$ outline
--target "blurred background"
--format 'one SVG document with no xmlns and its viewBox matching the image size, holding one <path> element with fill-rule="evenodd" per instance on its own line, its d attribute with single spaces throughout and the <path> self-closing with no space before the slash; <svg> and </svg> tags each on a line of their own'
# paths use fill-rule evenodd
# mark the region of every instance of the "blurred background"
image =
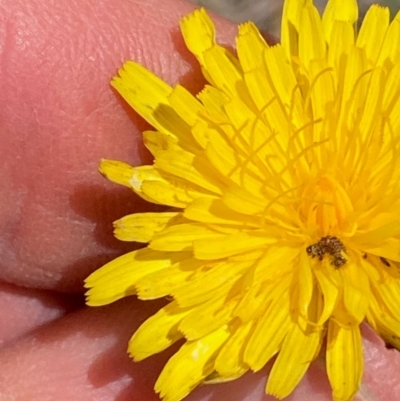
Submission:
<svg viewBox="0 0 400 401">
<path fill-rule="evenodd" d="M 283 0 L 189 0 L 231 20 L 237 22 L 242 22 L 250 20 L 256 23 L 260 29 L 265 30 L 274 35 L 279 36 L 280 22 Z M 391 10 L 391 14 L 393 17 L 399 8 L 400 10 L 400 0 L 359 0 L 360 12 L 362 16 L 371 4 L 378 4 L 388 6 Z M 322 11 L 325 6 L 327 0 L 314 0 L 314 4 Z"/>
</svg>

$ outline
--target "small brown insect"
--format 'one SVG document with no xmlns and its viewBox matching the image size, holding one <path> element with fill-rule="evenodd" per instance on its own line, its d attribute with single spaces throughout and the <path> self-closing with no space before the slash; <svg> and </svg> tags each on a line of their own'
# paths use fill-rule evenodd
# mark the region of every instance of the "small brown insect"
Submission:
<svg viewBox="0 0 400 401">
<path fill-rule="evenodd" d="M 386 266 L 389 267 L 391 266 L 389 262 L 384 257 L 380 257 L 381 262 Z"/>
<path fill-rule="evenodd" d="M 347 250 L 341 240 L 336 237 L 332 236 L 325 236 L 320 239 L 316 244 L 313 244 L 306 248 L 307 253 L 312 257 L 318 257 L 321 262 L 325 254 L 329 254 L 332 258 L 331 259 L 331 263 L 335 268 L 339 268 L 345 264 L 348 260 L 341 254 Z"/>
</svg>

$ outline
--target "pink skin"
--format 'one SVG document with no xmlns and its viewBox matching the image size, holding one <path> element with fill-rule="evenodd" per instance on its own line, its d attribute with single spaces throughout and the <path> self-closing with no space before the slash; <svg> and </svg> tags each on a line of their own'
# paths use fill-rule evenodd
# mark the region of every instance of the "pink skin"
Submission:
<svg viewBox="0 0 400 401">
<path fill-rule="evenodd" d="M 71 312 L 82 306 L 82 301 L 78 297 L 54 292 L 20 287 L 11 284 L 0 282 L 0 349 L 4 345 L 16 340 L 36 328 L 54 320 L 69 312 Z"/>
<path fill-rule="evenodd" d="M 0 242 L 0 280 L 11 284 L 0 284 L 0 399 L 18 401 L 55 400 L 150 401 L 159 399 L 151 389 L 161 367 L 173 350 L 138 364 L 132 363 L 125 352 L 128 339 L 137 326 L 159 306 L 160 302 L 140 302 L 131 298 L 103 308 L 78 308 L 82 302 L 82 279 L 105 262 L 133 248 L 133 244 L 123 244 L 113 238 L 111 222 L 126 214 L 151 208 L 127 190 L 107 182 L 96 171 L 101 157 L 120 159 L 135 164 L 151 161 L 141 144 L 140 133 L 148 125 L 130 109 L 109 86 L 109 81 L 124 60 L 133 59 L 142 63 L 171 84 L 180 82 L 196 93 L 204 82 L 194 58 L 185 48 L 178 29 L 178 19 L 194 7 L 181 1 L 145 0 L 63 0 L 56 2 L 44 2 L 40 0 L 3 0 L 0 5 L 0 105 L 0 224 L 2 236 Z M 400 386 L 397 378 L 400 362 L 398 351 L 387 350 L 379 339 L 365 326 L 366 373 L 359 400 L 393 401 L 400 398 Z M 188 401 L 213 400 L 273 400 L 262 393 L 268 367 L 259 373 L 246 375 L 233 383 L 201 387 L 188 397 Z M 313 366 L 289 401 L 328 401 L 332 398 L 321 358 Z M 234 43 L 235 26 L 215 18 L 221 42 L 228 45 Z M 64 295 L 60 292 L 74 293 L 79 295 Z"/>
</svg>

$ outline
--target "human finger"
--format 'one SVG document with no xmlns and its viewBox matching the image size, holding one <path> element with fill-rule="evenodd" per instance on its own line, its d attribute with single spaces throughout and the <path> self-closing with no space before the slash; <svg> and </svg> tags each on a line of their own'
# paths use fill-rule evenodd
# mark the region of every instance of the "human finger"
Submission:
<svg viewBox="0 0 400 401">
<path fill-rule="evenodd" d="M 62 0 L 54 3 L 37 0 L 3 0 L 0 6 L 0 45 L 2 49 L 2 61 L 0 71 L 0 120 L 2 124 L 0 146 L 0 227 L 2 234 L 0 245 L 0 279 L 23 286 L 79 292 L 84 277 L 107 261 L 130 248 L 113 238 L 111 222 L 124 215 L 150 207 L 131 193 L 106 182 L 96 171 L 101 157 L 120 159 L 133 164 L 149 161 L 142 144 L 140 132 L 147 126 L 110 87 L 109 82 L 123 61 L 132 59 L 142 63 L 171 84 L 180 82 L 194 91 L 199 90 L 203 83 L 199 68 L 185 47 L 178 29 L 178 19 L 194 7 L 182 1 L 168 2 L 157 0 L 121 0 L 117 3 L 111 0 Z M 234 26 L 218 19 L 222 43 L 233 43 Z"/>
</svg>

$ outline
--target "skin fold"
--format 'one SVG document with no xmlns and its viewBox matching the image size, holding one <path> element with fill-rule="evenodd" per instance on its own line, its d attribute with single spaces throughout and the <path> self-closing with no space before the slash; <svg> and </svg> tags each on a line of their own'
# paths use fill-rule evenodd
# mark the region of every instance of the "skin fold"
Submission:
<svg viewBox="0 0 400 401">
<path fill-rule="evenodd" d="M 128 338 L 143 320 L 159 308 L 162 302 L 142 302 L 130 298 L 102 308 L 83 307 L 82 281 L 89 273 L 113 258 L 135 248 L 134 244 L 118 242 L 112 235 L 112 221 L 130 213 L 154 209 L 128 190 L 109 183 L 96 171 L 100 158 L 119 159 L 132 164 L 149 163 L 151 159 L 142 146 L 140 133 L 149 126 L 128 107 L 109 85 L 109 81 L 126 59 L 139 61 L 170 84 L 181 83 L 193 92 L 199 91 L 204 83 L 198 65 L 186 49 L 178 29 L 179 18 L 192 10 L 193 6 L 180 1 L 142 0 L 61 0 L 57 2 L 34 0 L 0 0 L 0 277 L 0 400 L 126 401 L 157 400 L 152 388 L 161 368 L 174 349 L 138 364 L 132 363 L 126 353 Z M 400 397 L 400 386 L 397 378 L 400 362 L 398 351 L 390 350 L 365 326 L 366 374 L 358 400 L 391 401 Z M 226 384 L 199 387 L 187 400 L 234 401 L 273 400 L 263 394 L 268 365 L 263 371 Z M 288 401 L 330 401 L 331 397 L 323 360 L 319 358 Z M 215 17 L 220 43 L 233 47 L 236 26 Z"/>
</svg>

